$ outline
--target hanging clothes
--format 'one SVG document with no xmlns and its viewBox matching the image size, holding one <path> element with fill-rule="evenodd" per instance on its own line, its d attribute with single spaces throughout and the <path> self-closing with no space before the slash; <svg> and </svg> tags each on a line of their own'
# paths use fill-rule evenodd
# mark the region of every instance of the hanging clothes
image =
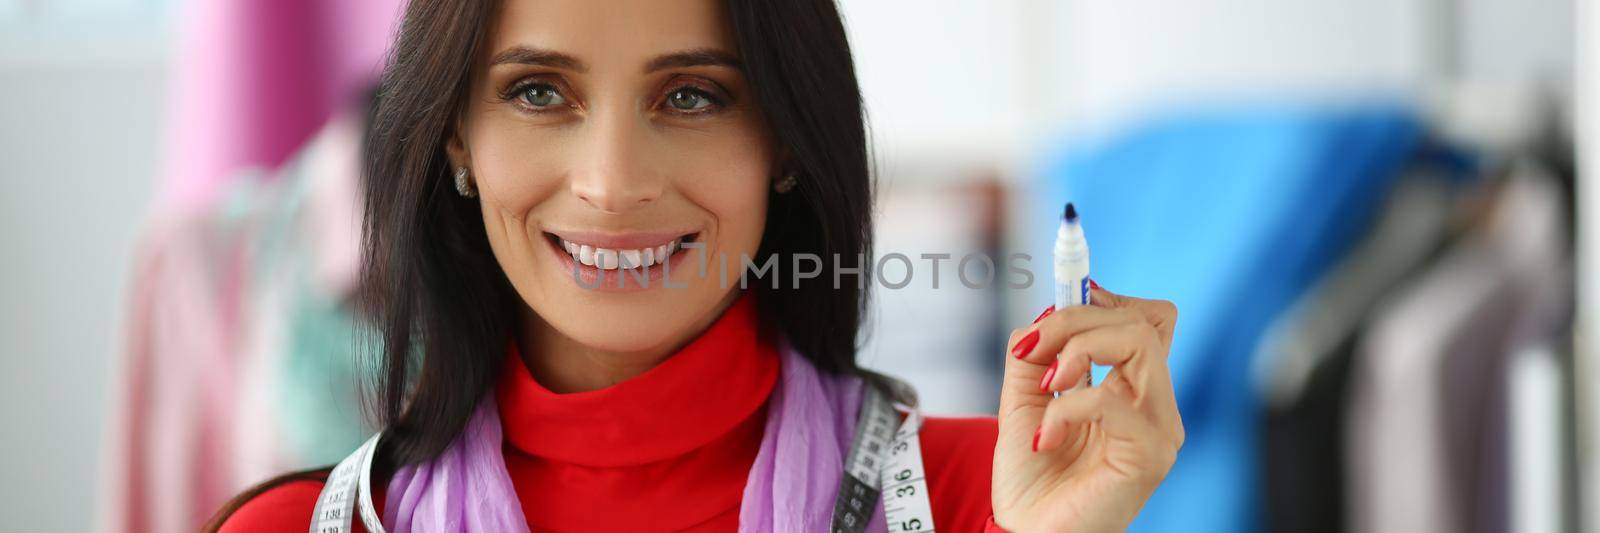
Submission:
<svg viewBox="0 0 1600 533">
<path fill-rule="evenodd" d="M 1255 374 L 1265 405 L 1261 437 L 1262 455 L 1263 517 L 1265 531 L 1345 532 L 1343 427 L 1352 353 L 1366 325 L 1365 318 L 1381 297 L 1425 266 L 1446 241 L 1447 224 L 1455 196 L 1455 170 L 1433 166 L 1410 170 L 1396 185 L 1368 236 L 1332 271 L 1282 315 L 1264 335 L 1255 360 Z"/>
<path fill-rule="evenodd" d="M 1575 442 L 1573 333 L 1576 282 L 1572 262 L 1568 255 L 1558 275 L 1541 283 L 1532 296 L 1530 311 L 1518 319 L 1514 326 L 1505 380 L 1507 423 L 1506 455 L 1502 457 L 1486 456 L 1485 461 L 1506 461 L 1508 476 L 1503 483 L 1478 493 L 1485 498 L 1504 498 L 1504 505 L 1509 505 L 1508 531 L 1527 533 L 1573 531 L 1577 522 L 1575 476 L 1568 474 L 1580 471 Z"/>
<path fill-rule="evenodd" d="M 1519 174 L 1502 184 L 1485 219 L 1414 284 L 1395 294 L 1376 312 L 1372 329 L 1357 347 L 1351 401 L 1345 424 L 1350 482 L 1345 493 L 1350 504 L 1352 530 L 1373 532 L 1504 531 L 1507 526 L 1506 497 L 1491 494 L 1504 488 L 1506 418 L 1503 374 L 1512 324 L 1529 309 L 1531 288 L 1557 274 L 1565 240 L 1561 229 L 1564 197 L 1549 179 Z"/>
<path fill-rule="evenodd" d="M 152 222 L 144 238 L 133 279 L 114 398 L 99 513 L 100 530 L 135 533 L 195 530 L 225 501 L 248 485 L 283 471 L 332 463 L 366 435 L 357 398 L 360 355 L 355 318 L 345 303 L 354 289 L 359 258 L 359 169 L 360 123 L 349 116 L 336 119 L 273 178 L 248 177 L 233 181 L 214 210 L 179 212 Z"/>
</svg>

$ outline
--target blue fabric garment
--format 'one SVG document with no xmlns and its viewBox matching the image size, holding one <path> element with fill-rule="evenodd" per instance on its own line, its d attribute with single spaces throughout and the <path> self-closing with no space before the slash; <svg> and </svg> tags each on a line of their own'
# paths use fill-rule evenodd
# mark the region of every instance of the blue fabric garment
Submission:
<svg viewBox="0 0 1600 533">
<path fill-rule="evenodd" d="M 1420 120 L 1406 108 L 1392 104 L 1337 108 L 1283 106 L 1209 110 L 1159 119 L 1102 142 L 1072 146 L 1048 158 L 1030 196 L 1031 250 L 1050 250 L 1063 201 L 1075 201 L 1091 248 L 1092 277 L 1112 292 L 1173 300 L 1181 311 L 1169 360 L 1188 438 L 1171 473 L 1130 529 L 1135 532 L 1254 531 L 1258 522 L 1257 463 L 1258 400 L 1249 380 L 1250 358 L 1263 329 L 1360 236 L 1398 173 L 1422 145 Z"/>
</svg>

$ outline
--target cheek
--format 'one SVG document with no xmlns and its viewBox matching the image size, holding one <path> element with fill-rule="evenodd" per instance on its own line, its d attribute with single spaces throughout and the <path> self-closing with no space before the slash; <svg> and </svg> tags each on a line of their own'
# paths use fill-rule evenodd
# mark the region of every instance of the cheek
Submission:
<svg viewBox="0 0 1600 533">
<path fill-rule="evenodd" d="M 560 191 L 563 182 L 559 156 L 561 152 L 558 140 L 529 131 L 506 127 L 491 127 L 482 128 L 474 138 L 471 155 L 474 168 L 474 176 L 488 216 L 492 210 L 498 216 L 522 222 L 535 207 Z"/>
<path fill-rule="evenodd" d="M 771 164 L 765 147 L 758 143 L 746 142 L 733 142 L 717 149 L 707 150 L 704 146 L 695 154 L 694 161 L 677 181 L 679 191 L 690 201 L 706 211 L 715 219 L 720 241 L 717 246 L 734 259 L 743 254 L 753 258 L 760 241 L 766 219 Z"/>
<path fill-rule="evenodd" d="M 547 135 L 490 118 L 476 123 L 469 137 L 474 178 L 478 190 L 485 232 L 491 248 L 505 275 L 525 298 L 542 290 L 537 283 L 538 251 L 534 248 L 542 241 L 530 224 L 529 217 L 536 217 L 537 208 L 561 192 L 563 184 L 559 145 Z"/>
</svg>

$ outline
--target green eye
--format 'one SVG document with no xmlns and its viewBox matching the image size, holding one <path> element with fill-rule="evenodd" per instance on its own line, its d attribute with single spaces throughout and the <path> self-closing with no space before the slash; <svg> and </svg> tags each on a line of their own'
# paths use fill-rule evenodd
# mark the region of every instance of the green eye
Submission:
<svg viewBox="0 0 1600 533">
<path fill-rule="evenodd" d="M 565 104 L 564 100 L 556 90 L 552 86 L 545 84 L 535 84 L 526 88 L 521 92 L 520 97 L 527 104 L 534 107 L 545 107 Z"/>
<path fill-rule="evenodd" d="M 698 89 L 683 88 L 675 91 L 669 95 L 668 104 L 674 108 L 679 110 L 690 111 L 700 109 L 713 104 L 710 97 Z"/>
</svg>

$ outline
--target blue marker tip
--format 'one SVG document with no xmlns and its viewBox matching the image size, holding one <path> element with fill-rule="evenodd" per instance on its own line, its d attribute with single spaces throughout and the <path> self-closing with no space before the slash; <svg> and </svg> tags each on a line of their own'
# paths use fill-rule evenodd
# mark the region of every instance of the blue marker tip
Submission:
<svg viewBox="0 0 1600 533">
<path fill-rule="evenodd" d="M 1075 222 L 1078 217 L 1076 210 L 1072 202 L 1066 203 L 1064 214 L 1064 219 L 1068 222 Z"/>
</svg>

